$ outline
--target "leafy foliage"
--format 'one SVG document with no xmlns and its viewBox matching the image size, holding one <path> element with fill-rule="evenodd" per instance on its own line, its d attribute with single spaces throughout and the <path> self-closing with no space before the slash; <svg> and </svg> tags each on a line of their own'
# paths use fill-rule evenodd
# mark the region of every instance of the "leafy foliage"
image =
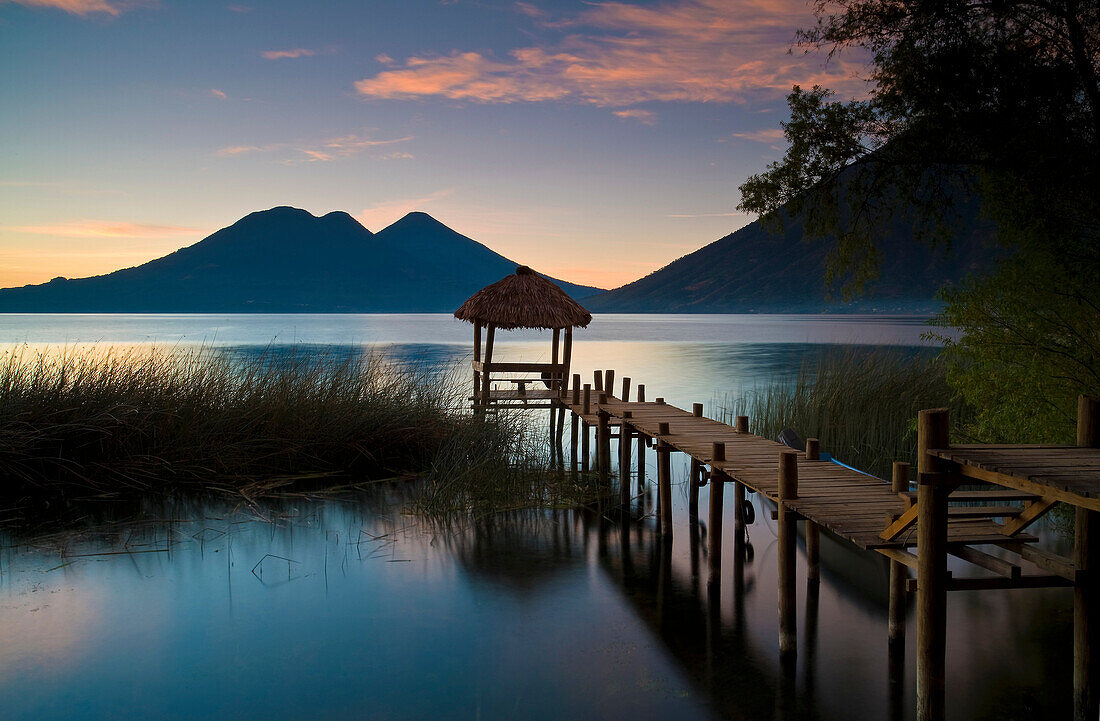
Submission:
<svg viewBox="0 0 1100 721">
<path fill-rule="evenodd" d="M 742 185 L 739 209 L 760 213 L 780 224 L 788 213 L 806 216 L 808 234 L 834 240 L 827 282 L 843 281 L 846 294 L 862 292 L 875 277 L 880 260 L 874 239 L 898 208 L 916 208 L 916 233 L 932 244 L 950 240 L 961 200 L 976 196 L 1008 257 L 998 272 L 943 292 L 947 307 L 937 322 L 961 329 L 961 337 L 947 344 L 953 388 L 980 409 L 972 430 L 984 439 L 1067 440 L 1075 393 L 1098 393 L 1100 266 L 1100 71 L 1100 2 L 1073 0 L 817 0 L 818 24 L 800 33 L 800 45 L 834 53 L 858 47 L 872 56 L 868 96 L 846 101 L 821 88 L 794 89 L 788 99 L 792 117 L 783 127 L 790 145 L 784 157 Z"/>
</svg>

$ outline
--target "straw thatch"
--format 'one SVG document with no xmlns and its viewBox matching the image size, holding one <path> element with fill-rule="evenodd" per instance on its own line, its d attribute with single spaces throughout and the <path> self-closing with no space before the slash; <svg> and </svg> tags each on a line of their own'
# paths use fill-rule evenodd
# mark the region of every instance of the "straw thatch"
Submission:
<svg viewBox="0 0 1100 721">
<path fill-rule="evenodd" d="M 557 285 L 526 266 L 519 266 L 514 275 L 510 275 L 482 289 L 469 298 L 453 315 L 458 319 L 487 325 L 492 324 L 501 329 L 530 328 L 548 329 L 587 326 L 593 317 L 589 312 L 569 296 Z"/>
</svg>

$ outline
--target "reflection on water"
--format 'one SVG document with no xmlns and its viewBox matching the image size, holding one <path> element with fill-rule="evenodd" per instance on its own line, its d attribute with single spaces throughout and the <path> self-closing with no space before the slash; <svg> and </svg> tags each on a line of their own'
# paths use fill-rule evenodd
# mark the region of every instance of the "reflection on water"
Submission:
<svg viewBox="0 0 1100 721">
<path fill-rule="evenodd" d="M 67 532 L 7 528 L 0 551 L 0 705 L 5 719 L 209 718 L 292 719 L 311 717 L 393 719 L 452 718 L 911 719 L 915 696 L 913 618 L 906 646 L 892 653 L 887 642 L 887 572 L 884 560 L 822 535 L 820 586 L 808 586 L 801 556 L 798 574 L 799 653 L 792 668 L 779 664 L 775 527 L 759 498 L 745 553 L 734 548 L 732 493 L 726 493 L 721 575 L 710 584 L 708 527 L 687 525 L 687 461 L 674 460 L 676 540 L 671 549 L 656 538 L 651 496 L 628 521 L 609 509 L 513 514 L 439 529 L 403 513 L 401 488 L 387 487 L 350 499 L 287 499 L 250 510 L 232 501 L 139 501 L 137 507 L 69 510 L 67 518 L 92 515 Z M 825 343 L 919 345 L 924 326 L 918 319 L 747 316 L 600 316 L 578 337 L 573 356 L 576 369 L 611 368 L 681 407 L 738 393 L 820 357 Z M 0 344 L 66 347 L 93 342 L 120 345 L 207 343 L 234 355 L 297 353 L 351 356 L 382 344 L 395 361 L 444 368 L 469 360 L 470 327 L 445 316 L 2 316 Z M 948 708 L 952 719 L 1062 718 L 1070 711 L 1071 594 L 1066 588 L 949 595 Z M 546 336 L 501 333 L 497 358 L 547 359 Z M 645 477 L 655 479 L 653 453 Z"/>
<path fill-rule="evenodd" d="M 737 553 L 732 532 L 725 533 L 719 583 L 707 584 L 708 528 L 686 524 L 686 464 L 677 473 L 675 545 L 662 546 L 651 515 L 622 520 L 613 509 L 520 513 L 440 528 L 403 514 L 397 486 L 342 501 L 285 500 L 251 511 L 230 502 L 146 503 L 135 521 L 95 521 L 90 529 L 29 538 L 9 532 L 0 560 L 0 698 L 9 719 L 150 717 L 155 718 L 591 718 L 872 719 L 911 718 L 915 691 L 913 644 L 891 659 L 886 637 L 886 573 L 880 559 L 823 536 L 821 586 L 808 586 L 799 565 L 799 654 L 793 668 L 780 665 L 777 640 L 775 536 L 768 509 L 759 508 L 749 532 L 752 554 Z M 1066 589 L 963 594 L 949 596 L 948 698 L 952 719 L 1059 717 L 1068 712 L 1070 596 Z M 732 529 L 732 503 L 726 503 L 725 528 Z"/>
</svg>

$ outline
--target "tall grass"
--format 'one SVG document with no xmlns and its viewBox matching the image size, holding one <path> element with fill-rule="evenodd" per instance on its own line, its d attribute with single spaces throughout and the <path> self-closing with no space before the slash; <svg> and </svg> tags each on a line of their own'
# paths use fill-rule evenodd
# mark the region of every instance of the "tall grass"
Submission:
<svg viewBox="0 0 1100 721">
<path fill-rule="evenodd" d="M 96 493 L 130 490 L 149 491 L 196 484 L 241 487 L 259 478 L 334 473 L 373 477 L 420 473 L 437 466 L 461 436 L 482 453 L 495 453 L 508 443 L 501 426 L 476 421 L 464 409 L 464 390 L 454 378 L 407 366 L 397 367 L 375 353 L 349 358 L 312 354 L 269 354 L 248 358 L 232 357 L 214 350 L 115 349 L 94 347 L 83 351 L 37 352 L 27 349 L 6 352 L 0 362 L 0 496 L 31 497 L 49 491 Z"/>
<path fill-rule="evenodd" d="M 837 349 L 804 362 L 795 377 L 744 393 L 740 398 L 727 400 L 719 410 L 722 421 L 731 422 L 736 415 L 749 415 L 751 432 L 774 439 L 784 428 L 793 428 L 803 437 L 819 437 L 823 449 L 841 461 L 882 478 L 889 479 L 892 461 L 916 461 L 915 417 L 921 408 L 952 407 L 953 425 L 960 428 L 967 412 L 965 406 L 953 399 L 942 363 L 926 354 L 890 348 L 868 349 Z"/>
</svg>

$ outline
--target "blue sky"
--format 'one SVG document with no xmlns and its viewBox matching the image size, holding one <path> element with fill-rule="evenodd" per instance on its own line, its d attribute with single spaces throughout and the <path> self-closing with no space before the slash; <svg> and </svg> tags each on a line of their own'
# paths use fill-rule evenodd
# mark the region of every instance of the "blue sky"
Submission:
<svg viewBox="0 0 1100 721">
<path fill-rule="evenodd" d="M 780 126 L 790 85 L 819 83 L 859 93 L 858 63 L 788 51 L 796 29 L 813 19 L 802 0 L 672 0 L 637 2 L 412 0 L 217 2 L 194 0 L 0 0 L 0 287 L 94 274 L 140 263 L 185 246 L 255 210 L 289 204 L 318 214 L 345 209 L 375 231 L 413 210 L 422 210 L 513 259 L 567 280 L 611 287 L 636 279 L 752 220 L 735 212 L 738 184 L 782 153 Z"/>
</svg>

